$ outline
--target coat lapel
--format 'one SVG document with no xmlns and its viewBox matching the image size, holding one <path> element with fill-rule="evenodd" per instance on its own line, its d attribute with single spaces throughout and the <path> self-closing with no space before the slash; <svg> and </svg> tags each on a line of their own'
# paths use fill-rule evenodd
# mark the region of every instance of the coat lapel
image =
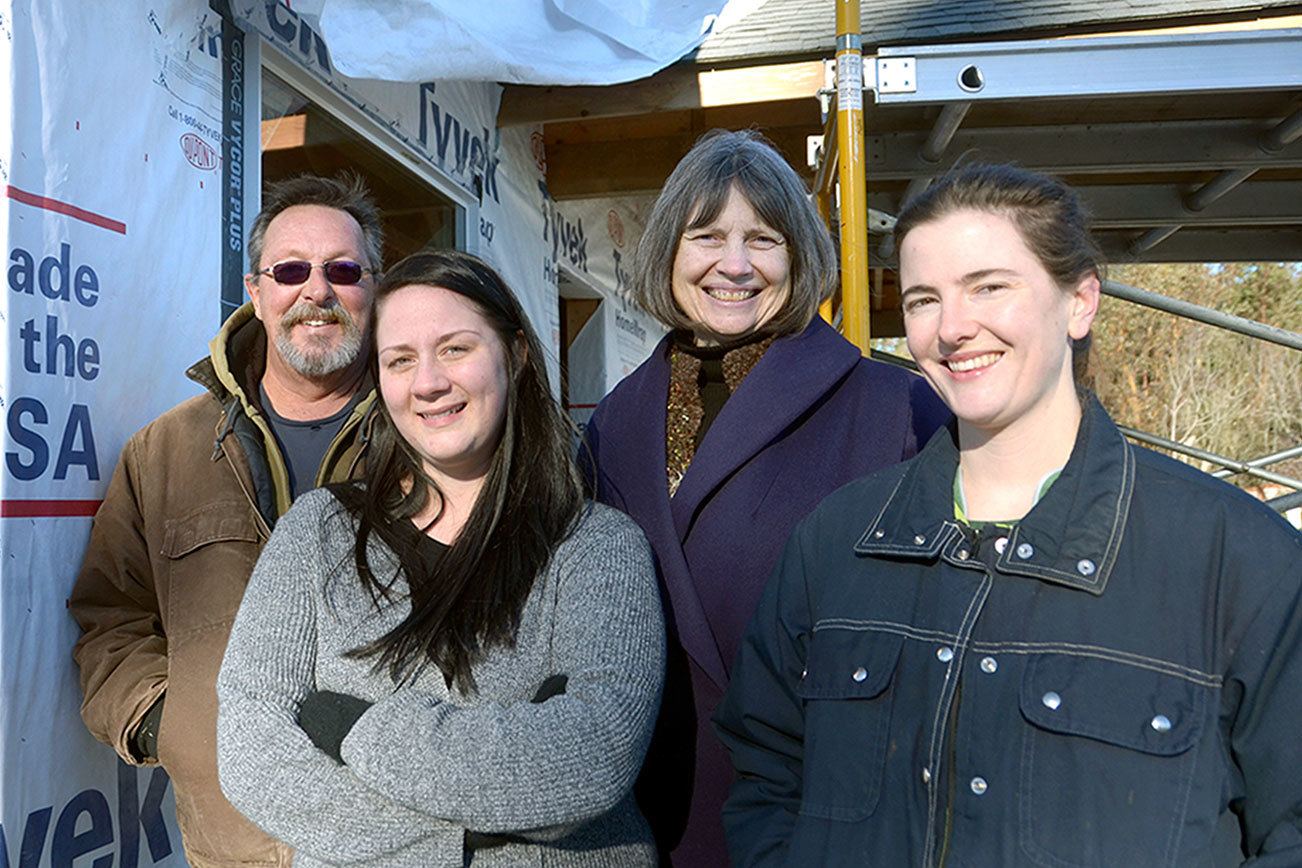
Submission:
<svg viewBox="0 0 1302 868">
<path fill-rule="evenodd" d="M 775 341 L 727 402 L 710 428 L 670 503 L 675 533 L 681 545 L 703 503 L 732 474 L 773 441 L 859 363 L 860 352 L 818 317 L 800 335 Z M 662 476 L 664 452 L 663 421 L 659 433 Z M 662 407 L 668 395 L 661 395 Z"/>
<path fill-rule="evenodd" d="M 639 516 L 656 552 L 670 607 L 674 630 L 683 649 L 721 689 L 726 685 L 725 667 L 706 614 L 695 586 L 671 515 L 666 472 L 666 413 L 669 375 L 668 348 L 670 338 L 666 338 L 629 383 L 634 389 L 619 406 L 626 412 L 615 413 L 604 426 L 603 437 L 620 444 L 618 456 L 607 456 L 603 461 L 617 460 L 620 492 L 630 513 Z"/>
</svg>

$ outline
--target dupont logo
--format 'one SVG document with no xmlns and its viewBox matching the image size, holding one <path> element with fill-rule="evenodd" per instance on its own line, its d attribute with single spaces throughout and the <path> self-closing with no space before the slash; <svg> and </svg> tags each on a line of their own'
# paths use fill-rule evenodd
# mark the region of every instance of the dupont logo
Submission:
<svg viewBox="0 0 1302 868">
<path fill-rule="evenodd" d="M 612 209 L 608 211 L 607 220 L 607 225 L 608 233 L 614 244 L 620 248 L 624 248 L 625 238 L 625 230 L 622 219 L 616 210 Z"/>
<path fill-rule="evenodd" d="M 532 132 L 530 139 L 530 146 L 531 152 L 538 170 L 545 175 L 546 171 L 545 140 L 543 134 L 539 132 Z"/>
<path fill-rule="evenodd" d="M 188 162 L 196 168 L 202 170 L 211 170 L 216 168 L 218 164 L 218 155 L 215 149 L 208 144 L 204 139 L 194 133 L 186 133 L 180 139 L 181 148 Z"/>
</svg>

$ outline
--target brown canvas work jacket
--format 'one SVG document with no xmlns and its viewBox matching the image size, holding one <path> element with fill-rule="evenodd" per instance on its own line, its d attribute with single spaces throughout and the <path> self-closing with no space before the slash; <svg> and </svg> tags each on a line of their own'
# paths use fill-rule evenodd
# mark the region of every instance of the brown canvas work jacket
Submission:
<svg viewBox="0 0 1302 868">
<path fill-rule="evenodd" d="M 91 733 L 129 763 L 139 764 L 129 745 L 142 717 L 165 690 L 166 698 L 158 736 L 158 759 L 172 780 L 187 859 L 192 866 L 289 866 L 292 853 L 241 816 L 222 796 L 216 768 L 216 677 L 246 582 L 277 518 L 289 508 L 291 495 L 284 458 L 256 401 L 266 353 L 266 334 L 247 303 L 230 317 L 211 344 L 211 355 L 186 371 L 209 392 L 187 400 L 150 423 L 127 442 L 94 523 L 87 552 L 68 606 L 84 632 L 74 651 L 84 693 L 82 716 Z M 375 398 L 369 393 L 349 416 L 322 463 L 316 479 L 318 486 L 353 474 L 364 442 L 365 417 Z"/>
</svg>

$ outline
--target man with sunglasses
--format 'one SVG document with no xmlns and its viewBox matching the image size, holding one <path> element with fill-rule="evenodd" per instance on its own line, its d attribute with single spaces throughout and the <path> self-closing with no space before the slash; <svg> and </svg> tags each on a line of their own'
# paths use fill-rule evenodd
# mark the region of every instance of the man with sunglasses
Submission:
<svg viewBox="0 0 1302 868">
<path fill-rule="evenodd" d="M 221 794 L 216 769 L 216 678 L 230 629 L 252 568 L 278 517 L 306 490 L 351 476 L 361 455 L 365 418 L 374 398 L 366 341 L 383 242 L 378 210 L 360 179 L 302 176 L 269 186 L 248 238 L 251 271 L 244 279 L 251 301 L 232 313 L 210 345 L 211 354 L 186 372 L 208 391 L 167 412 L 128 440 L 99 513 L 69 607 L 84 631 L 75 651 L 85 697 L 81 711 L 89 730 L 131 764 L 163 764 L 172 779 L 187 859 L 191 866 L 289 866 L 292 853 L 239 815 Z"/>
</svg>

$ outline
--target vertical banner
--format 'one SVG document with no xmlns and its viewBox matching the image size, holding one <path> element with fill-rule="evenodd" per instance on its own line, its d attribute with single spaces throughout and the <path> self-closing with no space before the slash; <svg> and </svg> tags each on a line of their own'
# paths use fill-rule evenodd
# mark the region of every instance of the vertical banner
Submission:
<svg viewBox="0 0 1302 868">
<path fill-rule="evenodd" d="M 243 275 L 245 264 L 245 204 L 247 193 L 245 186 L 246 98 L 248 76 L 260 76 L 260 68 L 250 70 L 245 55 L 245 35 L 226 14 L 222 14 L 220 26 L 221 60 L 221 176 L 222 196 L 220 308 L 218 323 L 222 322 L 244 303 Z M 257 161 L 258 154 L 250 157 Z"/>
<path fill-rule="evenodd" d="M 0 220 L 6 257 L 0 397 L 5 418 L 0 496 L 0 785 L 0 848 L 8 865 L 184 865 L 169 783 L 161 769 L 131 769 L 86 733 L 79 716 L 81 694 L 70 652 L 79 632 L 64 605 L 81 561 L 93 515 L 128 435 L 195 390 L 182 371 L 205 352 L 220 291 L 221 102 L 220 22 L 203 1 L 159 0 L 126 6 L 74 0 L 2 0 L 0 9 L 0 61 L 4 94 L 0 161 L 5 195 Z"/>
</svg>

